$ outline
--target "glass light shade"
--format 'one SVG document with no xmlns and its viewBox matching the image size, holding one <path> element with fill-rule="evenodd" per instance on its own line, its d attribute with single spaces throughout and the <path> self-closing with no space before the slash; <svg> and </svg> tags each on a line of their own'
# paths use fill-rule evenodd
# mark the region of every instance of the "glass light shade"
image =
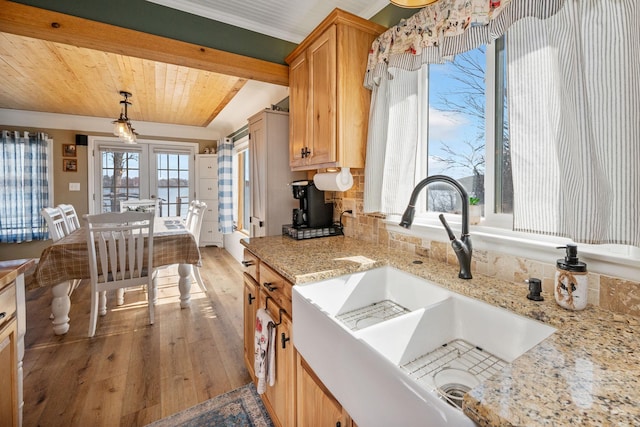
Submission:
<svg viewBox="0 0 640 427">
<path fill-rule="evenodd" d="M 113 121 L 114 125 L 114 129 L 113 134 L 116 136 L 120 136 L 125 132 L 126 126 L 126 122 L 119 120 Z"/>
<path fill-rule="evenodd" d="M 390 0 L 391 3 L 399 7 L 408 8 L 421 8 L 433 3 L 439 0 Z"/>
</svg>

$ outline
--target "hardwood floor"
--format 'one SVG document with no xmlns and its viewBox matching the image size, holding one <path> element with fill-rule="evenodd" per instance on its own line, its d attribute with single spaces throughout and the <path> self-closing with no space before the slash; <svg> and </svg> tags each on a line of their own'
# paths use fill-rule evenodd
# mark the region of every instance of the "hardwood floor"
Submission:
<svg viewBox="0 0 640 427">
<path fill-rule="evenodd" d="M 87 338 L 90 296 L 88 281 L 84 281 L 71 297 L 70 330 L 65 336 L 54 336 L 50 319 L 51 289 L 39 289 L 27 292 L 27 331 L 25 339 L 24 378 L 24 426 L 141 426 L 179 411 L 248 383 L 250 378 L 243 362 L 242 266 L 222 248 L 202 248 L 203 265 L 201 272 L 208 294 L 202 293 L 196 283 L 191 284 L 191 308 L 180 310 L 177 266 L 159 271 L 158 296 L 154 325 L 148 325 L 148 312 L 143 291 L 135 289 L 127 292 L 124 306 L 115 307 L 115 293 L 108 295 L 108 314 L 99 318 L 95 338 Z"/>
</svg>

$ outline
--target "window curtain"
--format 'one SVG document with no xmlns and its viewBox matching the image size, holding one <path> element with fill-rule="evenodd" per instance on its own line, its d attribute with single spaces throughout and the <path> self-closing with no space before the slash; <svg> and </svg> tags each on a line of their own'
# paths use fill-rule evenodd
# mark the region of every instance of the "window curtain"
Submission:
<svg viewBox="0 0 640 427">
<path fill-rule="evenodd" d="M 48 149 L 49 140 L 47 135 L 42 133 L 25 133 L 22 137 L 18 132 L 2 131 L 2 139 L 0 143 L 0 182 L 2 186 L 0 193 L 0 243 L 16 243 L 48 239 L 48 234 L 45 222 L 39 213 L 42 208 L 49 206 Z"/>
<path fill-rule="evenodd" d="M 416 182 L 421 175 L 420 171 L 427 166 L 416 160 L 427 157 L 420 152 L 426 146 L 423 142 L 427 138 L 428 130 L 426 126 L 428 114 L 428 69 L 426 65 L 416 72 L 399 69 L 388 69 L 393 78 L 381 80 L 380 85 L 374 86 L 372 96 L 376 101 L 372 106 L 370 112 L 370 123 L 380 124 L 374 132 L 369 132 L 367 145 L 364 196 L 364 212 L 403 213 L 414 186 L 403 184 Z"/>
<path fill-rule="evenodd" d="M 229 138 L 224 138 L 223 142 L 218 145 L 218 205 L 219 227 L 222 234 L 231 234 L 233 230 L 233 141 Z"/>
<path fill-rule="evenodd" d="M 420 88 L 417 82 L 425 64 L 442 62 L 456 54 L 474 49 L 499 37 L 515 21 L 527 16 L 545 18 L 557 12 L 563 0 L 439 0 L 383 33 L 373 42 L 368 59 L 364 85 L 372 90 L 365 170 L 364 212 L 402 213 L 416 182 L 417 171 L 422 167 L 416 160 L 423 158 L 425 162 L 429 153 L 420 153 L 418 139 L 424 132 L 417 131 L 421 126 L 428 126 L 428 109 L 417 107 L 416 100 L 423 98 L 427 88 Z M 410 98 L 402 101 L 402 95 Z M 389 83 L 397 78 L 401 81 Z"/>
<path fill-rule="evenodd" d="M 640 40 L 638 33 L 640 10 L 636 0 L 567 0 L 561 11 L 555 16 L 544 21 L 526 19 L 513 26 L 507 35 L 509 114 L 514 191 L 514 230 L 569 237 L 577 242 L 595 244 L 610 243 L 640 246 L 640 121 Z"/>
</svg>

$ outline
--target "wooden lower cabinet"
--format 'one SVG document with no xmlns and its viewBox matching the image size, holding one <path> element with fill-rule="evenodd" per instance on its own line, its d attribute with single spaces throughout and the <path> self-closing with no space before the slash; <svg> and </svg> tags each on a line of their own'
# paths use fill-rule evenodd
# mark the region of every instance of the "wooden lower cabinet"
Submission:
<svg viewBox="0 0 640 427">
<path fill-rule="evenodd" d="M 297 352 L 297 391 L 296 395 L 297 399 L 297 425 L 308 427 L 349 427 L 351 420 L 340 404 L 325 387 L 301 356 Z"/>
<path fill-rule="evenodd" d="M 288 313 L 274 302 L 273 298 L 266 299 L 268 295 L 261 289 L 260 296 L 260 303 L 262 307 L 267 307 L 271 317 L 280 324 L 276 326 L 275 347 L 276 380 L 274 386 L 268 386 L 263 396 L 263 400 L 275 426 L 287 427 L 295 426 L 296 414 L 296 372 L 295 351 L 292 339 L 292 322 Z"/>
<path fill-rule="evenodd" d="M 246 367 L 256 383 L 254 368 L 255 322 L 257 310 L 265 307 L 273 319 L 277 323 L 275 341 L 276 380 L 274 386 L 267 386 L 265 393 L 261 397 L 274 425 L 278 427 L 353 427 L 352 421 L 340 404 L 326 388 L 295 349 L 292 333 L 291 300 L 292 284 L 254 255 L 245 250 L 245 272 L 243 277 L 244 295 L 244 356 Z"/>
<path fill-rule="evenodd" d="M 255 321 L 258 303 L 259 285 L 250 274 L 244 273 L 244 301 L 243 308 L 244 330 L 244 357 L 246 366 L 252 379 L 255 383 L 254 360 L 255 328 Z"/>
</svg>

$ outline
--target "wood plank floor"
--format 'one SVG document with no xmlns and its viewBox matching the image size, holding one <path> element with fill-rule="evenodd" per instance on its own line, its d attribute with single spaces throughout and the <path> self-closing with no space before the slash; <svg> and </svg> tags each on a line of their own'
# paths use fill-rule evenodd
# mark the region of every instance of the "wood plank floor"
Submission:
<svg viewBox="0 0 640 427">
<path fill-rule="evenodd" d="M 27 330 L 25 339 L 24 378 L 24 426 L 140 426 L 167 416 L 248 383 L 250 378 L 243 362 L 242 266 L 222 248 L 202 248 L 203 265 L 201 273 L 207 289 L 205 295 L 194 282 L 191 289 L 191 308 L 180 310 L 177 265 L 160 271 L 158 285 L 159 295 L 154 325 L 148 325 L 148 312 L 143 291 L 134 289 L 126 293 L 124 306 L 115 307 L 115 294 L 108 294 L 108 314 L 99 318 L 95 338 L 87 338 L 90 297 L 88 281 L 84 281 L 71 297 L 70 330 L 65 336 L 55 336 L 51 328 L 50 311 L 51 289 L 39 289 L 27 292 Z"/>
</svg>

